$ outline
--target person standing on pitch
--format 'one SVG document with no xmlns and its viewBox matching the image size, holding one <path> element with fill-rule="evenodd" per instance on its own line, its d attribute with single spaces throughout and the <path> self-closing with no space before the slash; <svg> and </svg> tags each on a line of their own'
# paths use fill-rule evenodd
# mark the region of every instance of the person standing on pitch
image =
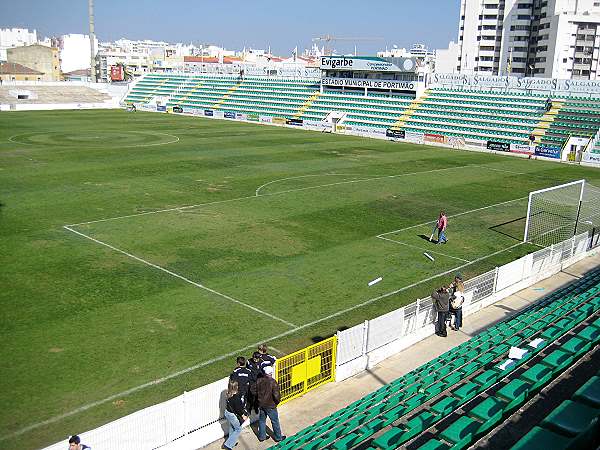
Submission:
<svg viewBox="0 0 600 450">
<path fill-rule="evenodd" d="M 448 290 L 446 286 L 442 286 L 442 287 L 433 292 L 431 296 L 434 301 L 434 303 L 437 313 L 436 334 L 441 337 L 447 337 L 446 322 L 448 316 L 450 296 Z"/>
<path fill-rule="evenodd" d="M 284 440 L 286 436 L 282 435 L 278 415 L 277 406 L 281 400 L 279 385 L 273 377 L 274 369 L 272 366 L 266 366 L 264 369 L 265 376 L 259 378 L 256 384 L 256 391 L 259 407 L 259 424 L 258 439 L 262 442 L 268 439 L 266 432 L 266 420 L 267 416 L 270 418 L 273 431 L 273 437 L 276 442 Z"/>
<path fill-rule="evenodd" d="M 437 221 L 435 225 L 438 231 L 438 239 L 437 244 L 444 244 L 449 241 L 446 238 L 446 228 L 448 225 L 448 219 L 444 211 L 440 211 L 440 216 Z"/>
<path fill-rule="evenodd" d="M 248 413 L 246 409 L 243 396 L 240 393 L 238 389 L 238 382 L 230 379 L 228 385 L 228 389 L 226 395 L 226 408 L 224 412 L 224 415 L 229 424 L 229 432 L 228 437 L 222 446 L 222 449 L 231 450 L 237 443 L 238 438 L 242 430 L 242 425 L 248 418 Z"/>
<path fill-rule="evenodd" d="M 433 229 L 432 233 L 429 240 L 432 241 L 434 234 L 437 229 L 438 235 L 437 244 L 447 243 L 447 239 L 445 233 L 447 226 L 447 217 L 444 211 L 440 211 L 440 214 Z"/>
</svg>

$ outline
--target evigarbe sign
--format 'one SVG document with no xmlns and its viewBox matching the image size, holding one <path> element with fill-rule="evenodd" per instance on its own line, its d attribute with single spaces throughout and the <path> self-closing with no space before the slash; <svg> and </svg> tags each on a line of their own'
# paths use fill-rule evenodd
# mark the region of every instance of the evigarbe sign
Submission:
<svg viewBox="0 0 600 450">
<path fill-rule="evenodd" d="M 410 58 L 405 58 L 402 62 L 402 69 L 395 64 L 382 58 L 376 57 L 356 57 L 334 56 L 322 56 L 320 62 L 320 68 L 323 70 L 337 70 L 362 71 L 389 72 L 414 72 L 417 66 L 416 62 Z"/>
</svg>

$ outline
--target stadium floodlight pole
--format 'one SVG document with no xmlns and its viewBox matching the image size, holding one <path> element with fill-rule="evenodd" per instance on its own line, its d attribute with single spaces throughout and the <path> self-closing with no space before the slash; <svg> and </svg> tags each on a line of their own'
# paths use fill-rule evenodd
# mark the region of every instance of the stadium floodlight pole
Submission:
<svg viewBox="0 0 600 450">
<path fill-rule="evenodd" d="M 95 63 L 95 37 L 94 14 L 94 7 L 93 0 L 88 0 L 89 24 L 90 51 L 90 68 L 91 82 L 96 83 L 97 81 Z"/>
</svg>

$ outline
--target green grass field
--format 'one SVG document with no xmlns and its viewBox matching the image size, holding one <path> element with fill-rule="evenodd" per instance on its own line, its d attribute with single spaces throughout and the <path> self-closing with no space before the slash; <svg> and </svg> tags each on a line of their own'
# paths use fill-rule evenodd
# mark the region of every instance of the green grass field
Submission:
<svg viewBox="0 0 600 450">
<path fill-rule="evenodd" d="M 0 359 L 0 448 L 32 448 L 55 442 L 228 375 L 237 352 L 248 356 L 258 342 L 266 341 L 283 354 L 425 296 L 457 270 L 470 277 L 517 258 L 534 249 L 521 243 L 528 192 L 582 178 L 600 185 L 600 171 L 576 166 L 217 120 L 117 111 L 0 113 L 0 249 L 2 300 Z M 428 240 L 435 217 L 442 207 L 449 215 L 448 244 L 436 246 Z M 370 288 L 367 283 L 381 275 L 384 280 Z M 426 251 L 436 258 L 433 263 L 422 255 Z"/>
</svg>

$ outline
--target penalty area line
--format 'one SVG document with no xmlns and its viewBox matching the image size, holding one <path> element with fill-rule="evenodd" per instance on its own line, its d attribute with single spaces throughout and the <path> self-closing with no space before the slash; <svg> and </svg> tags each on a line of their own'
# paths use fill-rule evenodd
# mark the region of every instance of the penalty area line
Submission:
<svg viewBox="0 0 600 450">
<path fill-rule="evenodd" d="M 472 261 L 461 258 L 453 256 L 440 252 L 410 244 L 404 242 L 391 239 L 381 236 L 377 236 L 378 239 L 380 239 L 397 244 L 402 245 L 426 252 L 442 256 L 468 263 Z"/>
<path fill-rule="evenodd" d="M 223 355 L 207 360 L 152 381 L 139 385 L 97 401 L 87 404 L 68 412 L 25 427 L 12 433 L 0 437 L 0 441 L 12 438 L 46 425 L 51 424 L 114 400 L 130 395 L 149 387 L 155 386 L 203 367 L 220 361 L 227 358 L 239 355 L 243 351 L 256 347 L 262 343 L 267 343 L 287 336 L 296 332 L 344 314 L 356 309 L 370 304 L 382 299 L 399 293 L 421 284 L 461 269 L 482 260 L 509 250 L 523 244 L 522 241 L 507 248 L 479 258 L 469 263 L 464 264 L 395 290 L 367 300 L 358 304 L 287 331 L 251 344 Z M 76 233 L 81 234 L 74 230 L 70 230 Z"/>
<path fill-rule="evenodd" d="M 529 197 L 522 197 L 519 198 L 494 204 L 470 210 L 447 216 L 447 218 L 453 218 L 468 214 L 475 212 L 480 211 L 499 206 L 523 200 Z M 380 238 L 380 237 L 401 232 L 431 224 L 436 223 L 436 220 L 430 221 L 395 230 L 377 235 L 376 237 Z"/>
<path fill-rule="evenodd" d="M 62 226 L 67 230 L 78 235 L 115 251 L 131 258 L 146 265 L 161 271 L 203 290 L 214 294 L 269 318 L 283 323 L 292 328 L 296 328 L 297 325 L 276 316 L 246 303 L 201 284 L 191 280 L 181 275 L 162 267 L 134 255 L 109 244 L 99 240 L 73 229 L 68 226 Z"/>
</svg>

